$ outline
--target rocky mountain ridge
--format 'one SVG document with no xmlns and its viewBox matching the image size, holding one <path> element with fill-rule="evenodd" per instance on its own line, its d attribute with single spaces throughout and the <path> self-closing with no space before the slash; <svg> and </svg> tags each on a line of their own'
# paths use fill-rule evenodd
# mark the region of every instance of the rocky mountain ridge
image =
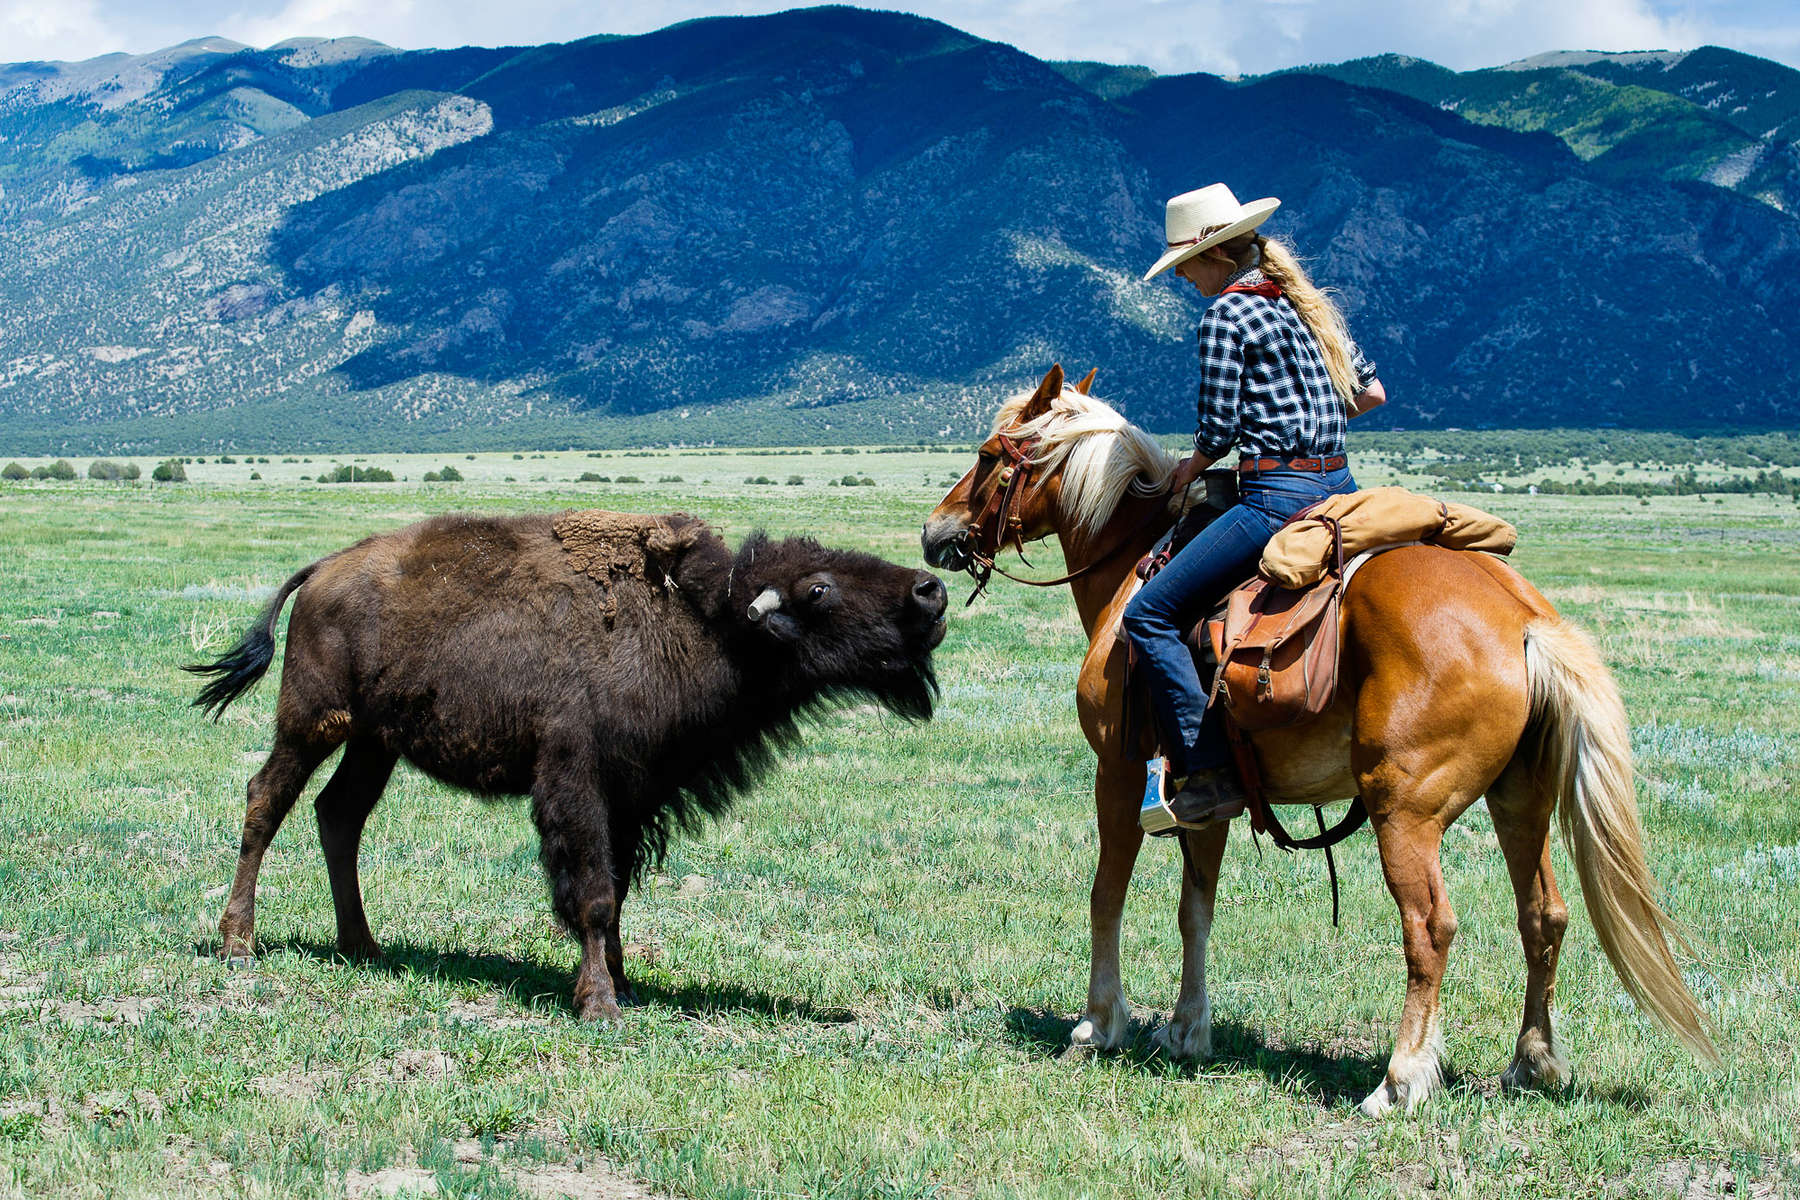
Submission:
<svg viewBox="0 0 1800 1200">
<path fill-rule="evenodd" d="M 265 445 L 435 447 L 459 445 L 895 441 L 972 436 L 1004 394 L 1053 362 L 1102 368 L 1100 391 L 1153 429 L 1191 426 L 1195 296 L 1137 276 L 1160 247 L 1162 199 L 1211 178 L 1287 201 L 1270 228 L 1293 241 L 1334 286 L 1396 399 L 1370 421 L 1405 426 L 1616 425 L 1686 429 L 1791 427 L 1800 393 L 1800 327 L 1783 317 L 1800 297 L 1800 224 L 1769 199 L 1616 154 L 1624 134 L 1597 155 L 1548 127 L 1518 131 L 1389 84 L 1430 73 L 1399 63 L 1238 80 L 1050 63 L 918 17 L 831 8 L 691 22 L 651 34 L 538 47 L 406 52 L 358 39 L 249 49 L 209 38 L 137 62 L 0 66 L 0 303 L 31 318 L 0 323 L 0 440 L 23 451 Z M 1698 51 L 1656 69 L 1659 82 L 1715 100 L 1707 130 L 1779 120 L 1792 91 L 1731 105 Z M 1673 99 L 1675 93 L 1601 78 L 1647 70 L 1607 59 L 1527 68 Z"/>
</svg>

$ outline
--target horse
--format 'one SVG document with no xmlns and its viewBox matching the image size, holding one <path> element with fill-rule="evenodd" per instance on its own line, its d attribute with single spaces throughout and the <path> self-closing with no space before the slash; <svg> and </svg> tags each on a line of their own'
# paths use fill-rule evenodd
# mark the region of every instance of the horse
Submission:
<svg viewBox="0 0 1800 1200">
<path fill-rule="evenodd" d="M 1361 796 L 1372 825 L 1387 886 L 1398 908 L 1407 970 L 1404 1006 L 1382 1082 L 1359 1106 L 1370 1117 L 1418 1107 L 1441 1083 L 1440 987 L 1456 923 L 1439 859 L 1447 827 L 1484 794 L 1515 895 L 1527 971 L 1520 1033 L 1501 1082 L 1505 1091 L 1562 1090 L 1571 1076 L 1550 1012 L 1568 910 L 1556 886 L 1549 849 L 1551 817 L 1558 818 L 1600 945 L 1637 1005 L 1704 1063 L 1720 1063 L 1708 1021 L 1683 981 L 1670 941 L 1687 948 L 1662 911 L 1644 855 L 1626 717 L 1617 686 L 1590 641 L 1512 567 L 1490 555 L 1414 543 L 1367 559 L 1342 597 L 1340 690 L 1331 708 L 1307 724 L 1250 734 L 1270 803 L 1316 805 Z M 1091 965 L 1085 1006 L 1071 1034 L 1071 1049 L 1117 1050 L 1129 1034 L 1130 1010 L 1120 981 L 1119 942 L 1124 899 L 1143 838 L 1138 815 L 1150 745 L 1127 721 L 1127 652 L 1119 621 L 1138 584 L 1133 567 L 1177 518 L 1184 502 L 1170 493 L 1175 457 L 1089 392 L 1095 372 L 1071 387 L 1057 365 L 1034 390 L 1003 403 L 974 464 L 928 516 L 920 539 L 927 563 L 987 579 L 1002 548 L 1056 536 L 1066 560 L 1068 584 L 1089 643 L 1076 686 L 1080 727 L 1097 758 L 1094 791 L 1100 850 L 1090 897 Z M 1176 1009 L 1153 1036 L 1154 1049 L 1173 1058 L 1209 1057 L 1212 1037 L 1205 958 L 1228 822 L 1188 832 L 1179 912 L 1183 959 Z"/>
</svg>

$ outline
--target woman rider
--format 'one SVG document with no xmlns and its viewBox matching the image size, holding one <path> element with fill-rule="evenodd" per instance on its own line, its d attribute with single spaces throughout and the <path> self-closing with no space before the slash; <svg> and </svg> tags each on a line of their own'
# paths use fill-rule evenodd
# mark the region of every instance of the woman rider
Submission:
<svg viewBox="0 0 1800 1200">
<path fill-rule="evenodd" d="M 1173 487 L 1183 490 L 1236 443 L 1241 499 L 1199 533 L 1133 597 L 1122 620 L 1148 679 L 1170 778 L 1181 782 L 1173 797 L 1157 786 L 1147 792 L 1141 823 L 1152 833 L 1229 819 L 1243 812 L 1246 799 L 1228 767 L 1230 752 L 1217 719 L 1207 720 L 1207 696 L 1184 636 L 1229 589 L 1252 574 L 1268 539 L 1295 513 L 1325 496 L 1357 489 L 1346 465 L 1345 421 L 1385 401 L 1374 367 L 1359 353 L 1334 302 L 1311 282 L 1287 246 L 1255 231 L 1281 204 L 1272 197 L 1241 206 L 1223 182 L 1172 198 L 1166 205 L 1167 250 L 1146 274 L 1146 281 L 1171 267 L 1205 295 L 1217 297 L 1199 322 L 1199 416 L 1194 453 L 1175 467 Z"/>
</svg>

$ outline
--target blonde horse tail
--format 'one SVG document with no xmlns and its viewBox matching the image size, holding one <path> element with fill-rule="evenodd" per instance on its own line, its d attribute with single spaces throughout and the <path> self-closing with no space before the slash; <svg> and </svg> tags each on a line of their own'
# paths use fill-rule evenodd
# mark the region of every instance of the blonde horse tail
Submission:
<svg viewBox="0 0 1800 1200">
<path fill-rule="evenodd" d="M 1554 793 L 1565 844 L 1579 874 L 1585 904 L 1602 948 L 1635 1003 L 1705 1063 L 1720 1064 L 1707 1019 L 1684 982 L 1670 945 L 1671 939 L 1692 957 L 1692 949 L 1659 907 L 1656 884 L 1645 862 L 1642 830 L 1636 801 L 1628 725 L 1617 685 L 1588 638 L 1569 623 L 1555 618 L 1534 620 L 1526 629 L 1525 655 L 1530 688 L 1532 723 L 1539 734 L 1539 773 L 1545 787 Z"/>
</svg>

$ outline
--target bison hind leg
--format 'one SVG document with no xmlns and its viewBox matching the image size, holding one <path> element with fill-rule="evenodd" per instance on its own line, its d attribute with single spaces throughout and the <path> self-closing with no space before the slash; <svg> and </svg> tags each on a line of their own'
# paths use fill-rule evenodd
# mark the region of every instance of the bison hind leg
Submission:
<svg viewBox="0 0 1800 1200">
<path fill-rule="evenodd" d="M 297 740 L 283 736 L 278 729 L 276 742 L 263 766 L 252 777 L 246 787 L 246 809 L 234 879 L 220 923 L 220 957 L 230 962 L 252 959 L 255 952 L 254 933 L 257 878 L 267 847 L 318 765 L 327 757 L 336 744 Z"/>
<path fill-rule="evenodd" d="M 360 844 L 366 820 L 385 788 L 398 756 L 373 737 L 354 737 L 346 745 L 341 762 L 314 802 L 321 844 L 326 861 L 337 926 L 338 951 L 351 958 L 378 958 L 382 952 L 368 925 L 361 894 L 358 867 Z"/>
</svg>

